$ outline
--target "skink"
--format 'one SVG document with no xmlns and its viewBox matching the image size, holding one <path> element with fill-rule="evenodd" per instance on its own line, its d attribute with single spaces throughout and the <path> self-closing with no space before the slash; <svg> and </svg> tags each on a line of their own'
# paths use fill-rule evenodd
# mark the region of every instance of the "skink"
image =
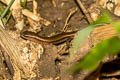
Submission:
<svg viewBox="0 0 120 80">
<path fill-rule="evenodd" d="M 21 37 L 25 39 L 33 41 L 39 43 L 44 42 L 49 43 L 58 44 L 65 41 L 66 39 L 66 38 L 74 36 L 77 31 L 69 32 L 64 33 L 66 32 L 64 32 L 60 34 L 55 35 L 50 37 L 43 37 L 39 35 L 36 33 L 28 31 L 24 31 L 26 32 L 21 33 Z"/>
</svg>

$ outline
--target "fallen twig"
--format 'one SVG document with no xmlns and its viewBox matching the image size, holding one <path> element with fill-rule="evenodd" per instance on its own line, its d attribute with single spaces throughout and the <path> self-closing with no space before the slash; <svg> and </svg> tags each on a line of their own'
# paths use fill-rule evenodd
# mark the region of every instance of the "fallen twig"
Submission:
<svg viewBox="0 0 120 80">
<path fill-rule="evenodd" d="M 85 8 L 80 0 L 77 0 L 77 2 L 79 6 L 87 18 L 88 22 L 90 23 L 94 22 L 93 21 L 88 13 L 88 12 Z"/>
<path fill-rule="evenodd" d="M 76 8 L 73 10 L 71 10 L 67 18 L 66 18 L 64 26 L 62 31 L 65 32 L 67 29 L 69 21 L 71 17 L 78 9 Z"/>
</svg>

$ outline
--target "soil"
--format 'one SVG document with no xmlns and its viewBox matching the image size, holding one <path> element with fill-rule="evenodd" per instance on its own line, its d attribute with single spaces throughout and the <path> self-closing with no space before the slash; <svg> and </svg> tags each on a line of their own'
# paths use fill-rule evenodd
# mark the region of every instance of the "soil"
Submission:
<svg viewBox="0 0 120 80">
<path fill-rule="evenodd" d="M 69 14 L 72 9 L 78 8 L 77 12 L 72 15 L 69 21 L 67 31 L 72 31 L 79 30 L 83 28 L 87 25 L 88 25 L 88 24 L 87 20 L 83 17 L 84 15 L 81 11 L 78 6 L 74 0 L 38 0 L 38 6 L 39 4 L 38 11 L 40 13 L 41 17 L 42 17 L 50 21 L 52 23 L 48 26 L 44 26 L 43 24 L 42 29 L 43 30 L 39 33 L 41 34 L 45 36 L 46 36 L 53 33 L 53 32 L 56 33 L 60 33 L 62 30 L 64 26 L 66 19 L 67 18 Z M 48 44 L 46 50 L 41 59 L 38 63 L 40 72 L 39 74 L 41 74 L 40 78 L 38 79 L 48 78 L 46 79 L 52 78 L 58 80 L 80 80 L 79 78 L 75 78 L 71 75 L 65 74 L 66 69 L 68 68 L 68 64 L 67 57 L 69 57 L 69 54 L 65 55 L 60 55 L 58 54 L 58 50 L 54 48 L 57 46 L 51 45 L 50 44 L 48 48 Z M 53 1 L 57 2 L 56 3 L 56 8 L 52 2 Z M 64 60 L 63 58 L 64 56 Z"/>
<path fill-rule="evenodd" d="M 40 13 L 41 17 L 42 17 L 50 21 L 51 23 L 50 25 L 46 27 L 46 26 L 43 25 L 42 27 L 43 29 L 41 33 L 43 32 L 44 33 L 47 35 L 49 35 L 51 33 L 56 32 L 54 33 L 62 31 L 64 25 L 67 17 L 68 17 L 68 15 L 72 9 L 78 8 L 78 7 L 74 0 L 53 0 L 54 1 L 56 2 L 56 6 L 55 8 L 52 2 L 52 0 L 44 0 L 38 0 L 38 6 L 39 4 L 38 11 Z M 73 15 L 70 20 L 69 23 L 67 30 L 69 31 L 69 30 L 73 31 L 77 29 L 77 30 L 82 28 L 89 23 L 84 19 L 83 18 L 84 14 L 83 16 L 82 12 L 78 9 L 76 13 L 74 14 Z"/>
</svg>

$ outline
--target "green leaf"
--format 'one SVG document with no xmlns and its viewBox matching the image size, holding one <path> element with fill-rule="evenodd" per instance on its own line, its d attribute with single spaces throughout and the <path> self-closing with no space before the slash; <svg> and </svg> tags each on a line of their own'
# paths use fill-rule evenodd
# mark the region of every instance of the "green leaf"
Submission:
<svg viewBox="0 0 120 80">
<path fill-rule="evenodd" d="M 71 71 L 77 70 L 81 68 L 85 69 L 89 69 L 93 70 L 94 69 L 98 66 L 100 61 L 102 60 L 105 55 L 107 55 L 107 50 L 110 45 L 109 42 L 112 40 L 108 41 L 110 40 L 106 40 L 102 42 L 103 43 L 98 44 L 98 46 L 93 49 L 81 62 L 72 68 L 71 67 Z M 110 16 L 106 10 L 105 11 L 104 9 L 102 14 L 97 20 L 87 27 L 78 32 L 73 41 L 73 45 L 71 49 L 70 50 L 70 54 L 71 60 L 74 56 L 74 53 L 78 52 L 77 51 L 80 47 L 82 43 L 88 36 L 95 27 L 103 25 L 107 23 L 110 23 L 112 20 Z M 114 53 L 114 50 L 113 51 Z M 102 53 L 104 54 L 101 54 Z"/>
<path fill-rule="evenodd" d="M 94 28 L 94 25 L 89 25 L 89 26 L 77 32 L 77 35 L 74 37 L 73 44 L 72 48 L 70 52 L 72 53 L 70 54 L 75 53 L 77 53 L 73 51 L 77 51 L 77 50 L 81 45 L 81 44 L 87 37 Z"/>
<path fill-rule="evenodd" d="M 112 19 L 108 11 L 104 9 L 101 9 L 102 12 L 100 17 L 94 22 L 91 24 L 100 24 L 109 23 L 113 20 Z"/>
<path fill-rule="evenodd" d="M 5 16 L 10 8 L 14 2 L 14 0 L 11 0 L 9 4 L 1 15 L 0 18 L 1 19 Z"/>
<path fill-rule="evenodd" d="M 89 26 L 81 30 L 77 33 L 79 35 L 75 36 L 75 37 L 73 41 L 73 46 L 70 52 L 71 58 L 75 52 L 76 54 L 78 47 L 79 49 L 82 43 L 87 37 L 95 27 L 102 25 L 106 24 L 104 23 L 109 23 L 111 20 L 112 22 L 112 20 L 109 14 L 106 10 L 103 10 L 102 15 L 94 22 L 90 25 L 87 25 Z"/>
<path fill-rule="evenodd" d="M 112 25 L 115 29 L 118 34 L 120 34 L 120 20 L 116 21 L 114 21 L 111 23 Z"/>
<path fill-rule="evenodd" d="M 26 7 L 27 1 L 28 0 L 24 0 L 24 9 Z"/>
<path fill-rule="evenodd" d="M 71 72 L 76 71 L 82 69 L 87 69 L 91 71 L 95 70 L 99 64 L 102 59 L 107 55 L 111 53 L 111 54 L 115 53 L 116 54 L 119 50 L 120 52 L 120 39 L 117 37 L 112 37 L 112 38 L 105 40 L 101 41 L 98 45 L 97 43 L 97 46 L 94 47 L 91 51 L 92 52 L 89 52 L 87 56 L 82 59 L 79 64 L 77 64 L 68 70 L 71 71 L 73 71 Z"/>
</svg>

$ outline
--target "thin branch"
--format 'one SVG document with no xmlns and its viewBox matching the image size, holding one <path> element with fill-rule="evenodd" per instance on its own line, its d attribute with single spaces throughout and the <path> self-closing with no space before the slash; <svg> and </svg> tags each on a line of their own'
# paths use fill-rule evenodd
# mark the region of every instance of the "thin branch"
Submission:
<svg viewBox="0 0 120 80">
<path fill-rule="evenodd" d="M 62 31 L 65 32 L 68 26 L 68 24 L 72 15 L 79 9 L 76 8 L 72 10 L 71 10 L 65 21 L 65 23 Z"/>
<path fill-rule="evenodd" d="M 93 21 L 89 14 L 88 13 L 88 12 L 80 0 L 77 0 L 77 2 L 79 6 L 87 18 L 88 22 L 90 23 L 94 22 Z"/>
</svg>

